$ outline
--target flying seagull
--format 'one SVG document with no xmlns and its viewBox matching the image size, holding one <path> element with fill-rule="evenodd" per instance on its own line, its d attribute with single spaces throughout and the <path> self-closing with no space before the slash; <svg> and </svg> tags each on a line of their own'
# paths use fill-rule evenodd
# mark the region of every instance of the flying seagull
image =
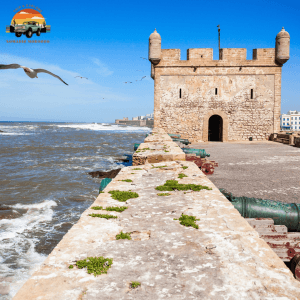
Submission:
<svg viewBox="0 0 300 300">
<path fill-rule="evenodd" d="M 0 70 L 3 69 L 12 69 L 23 68 L 26 74 L 31 78 L 38 78 L 37 75 L 37 73 L 41 73 L 41 72 L 50 74 L 51 75 L 57 78 L 63 82 L 64 84 L 68 85 L 67 83 L 63 81 L 60 77 L 44 69 L 31 69 L 27 67 L 19 65 L 20 64 L 12 64 L 6 65 L 0 64 Z"/>
<path fill-rule="evenodd" d="M 148 59 L 146 58 L 140 57 L 140 58 L 144 59 Z"/>
<path fill-rule="evenodd" d="M 87 79 L 89 78 L 78 76 L 77 76 L 73 78 L 80 77 L 82 79 L 83 78 Z"/>
<path fill-rule="evenodd" d="M 123 82 L 126 83 L 133 83 L 131 82 Z"/>
<path fill-rule="evenodd" d="M 136 81 L 140 81 L 144 79 L 146 76 L 143 76 L 140 80 L 136 80 Z"/>
</svg>

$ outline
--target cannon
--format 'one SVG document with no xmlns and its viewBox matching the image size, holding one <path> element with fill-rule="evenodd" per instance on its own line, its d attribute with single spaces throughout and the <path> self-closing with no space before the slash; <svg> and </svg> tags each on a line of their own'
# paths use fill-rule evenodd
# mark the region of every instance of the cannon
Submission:
<svg viewBox="0 0 300 300">
<path fill-rule="evenodd" d="M 134 146 L 134 151 L 136 151 L 140 145 L 139 143 L 135 143 Z"/>
<path fill-rule="evenodd" d="M 235 197 L 230 193 L 224 189 L 220 188 L 220 192 L 228 199 L 244 218 L 272 218 L 275 225 L 283 225 L 287 227 L 289 231 L 295 231 L 300 232 L 300 204 L 292 203 L 285 203 L 277 201 L 271 200 L 267 200 L 255 198 L 243 197 Z"/>
<path fill-rule="evenodd" d="M 110 178 L 103 178 L 101 181 L 99 189 L 99 193 L 105 189 L 105 187 L 113 180 Z"/>
<path fill-rule="evenodd" d="M 202 157 L 200 158 L 210 157 L 210 154 L 206 153 L 205 149 L 201 149 L 185 148 L 181 148 L 184 153 L 187 154 L 195 154 L 200 157 Z"/>
<path fill-rule="evenodd" d="M 191 144 L 192 143 L 188 141 L 188 139 L 174 138 L 171 139 L 175 142 L 179 142 L 185 145 Z"/>
</svg>

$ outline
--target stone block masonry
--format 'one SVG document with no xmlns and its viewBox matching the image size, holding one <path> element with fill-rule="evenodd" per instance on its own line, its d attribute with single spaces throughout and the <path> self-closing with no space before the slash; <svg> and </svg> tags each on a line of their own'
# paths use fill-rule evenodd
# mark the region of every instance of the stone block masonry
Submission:
<svg viewBox="0 0 300 300">
<path fill-rule="evenodd" d="M 95 202 L 82 215 L 77 224 L 73 226 L 40 267 L 18 292 L 13 300 L 54 300 L 79 299 L 83 300 L 104 299 L 279 299 L 299 299 L 300 284 L 281 260 L 259 236 L 256 232 L 193 162 L 181 161 L 170 161 L 154 164 L 148 164 L 123 168 L 120 172 L 97 198 Z M 75 266 L 69 269 L 76 261 L 99 256 L 114 259 L 106 274 L 95 276 L 87 273 L 86 269 L 79 269 Z M 164 184 L 169 180 L 176 180 L 180 184 L 190 184 L 206 186 L 211 189 L 159 191 L 155 188 Z M 138 198 L 131 198 L 123 202 L 114 200 L 110 192 L 117 190 L 138 193 Z M 195 217 L 195 228 L 182 225 L 179 219 L 182 214 Z M 113 219 L 107 219 L 88 216 L 94 212 L 118 217 Z M 122 212 L 108 211 L 103 209 L 111 206 L 128 207 Z M 131 239 L 116 239 L 121 232 L 129 234 Z M 134 280 L 141 284 L 134 290 L 131 285 Z M 92 210 L 93 206 L 102 206 L 101 210 Z"/>
<path fill-rule="evenodd" d="M 149 36 L 149 59 L 151 63 L 151 76 L 154 80 L 154 126 L 162 128 L 169 132 L 175 132 L 181 134 L 181 138 L 186 138 L 193 142 L 210 141 L 240 141 L 247 140 L 251 137 L 253 141 L 268 140 L 271 134 L 280 131 L 281 85 L 281 78 L 282 66 L 289 58 L 289 35 L 283 28 L 277 35 L 275 48 L 253 49 L 253 59 L 248 60 L 245 48 L 226 48 L 220 49 L 219 60 L 213 60 L 213 49 L 205 48 L 187 49 L 187 60 L 180 60 L 180 49 L 161 49 L 161 37 L 156 31 Z"/>
</svg>

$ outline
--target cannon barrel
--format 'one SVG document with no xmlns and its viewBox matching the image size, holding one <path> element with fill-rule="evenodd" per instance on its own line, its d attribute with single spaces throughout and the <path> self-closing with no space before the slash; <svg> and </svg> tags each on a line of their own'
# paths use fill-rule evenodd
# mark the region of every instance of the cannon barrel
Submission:
<svg viewBox="0 0 300 300">
<path fill-rule="evenodd" d="M 210 157 L 210 154 L 206 153 L 205 149 L 201 149 L 185 148 L 181 148 L 184 153 L 187 154 L 197 154 L 195 155 L 202 157 L 200 158 Z"/>
<path fill-rule="evenodd" d="M 105 189 L 105 187 L 113 180 L 110 178 L 103 178 L 101 181 L 99 189 L 99 193 Z"/>
<path fill-rule="evenodd" d="M 285 225 L 289 231 L 296 231 L 300 232 L 300 204 L 292 203 L 285 203 L 277 201 L 271 200 L 267 200 L 255 198 L 241 197 L 234 197 L 224 189 L 220 189 L 223 195 L 228 199 L 244 218 L 272 218 L 275 225 Z"/>
<path fill-rule="evenodd" d="M 188 139 L 174 138 L 172 136 L 172 140 L 175 142 L 182 142 L 180 143 L 187 145 L 192 143 L 188 141 Z"/>
<path fill-rule="evenodd" d="M 135 143 L 134 146 L 134 151 L 136 151 L 140 145 L 140 143 Z"/>
</svg>

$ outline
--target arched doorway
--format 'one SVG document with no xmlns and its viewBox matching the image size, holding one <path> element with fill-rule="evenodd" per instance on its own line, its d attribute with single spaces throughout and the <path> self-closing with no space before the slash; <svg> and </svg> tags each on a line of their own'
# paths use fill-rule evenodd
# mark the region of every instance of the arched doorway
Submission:
<svg viewBox="0 0 300 300">
<path fill-rule="evenodd" d="M 213 115 L 209 118 L 208 131 L 208 141 L 223 141 L 223 120 L 221 116 L 217 115 Z"/>
</svg>

